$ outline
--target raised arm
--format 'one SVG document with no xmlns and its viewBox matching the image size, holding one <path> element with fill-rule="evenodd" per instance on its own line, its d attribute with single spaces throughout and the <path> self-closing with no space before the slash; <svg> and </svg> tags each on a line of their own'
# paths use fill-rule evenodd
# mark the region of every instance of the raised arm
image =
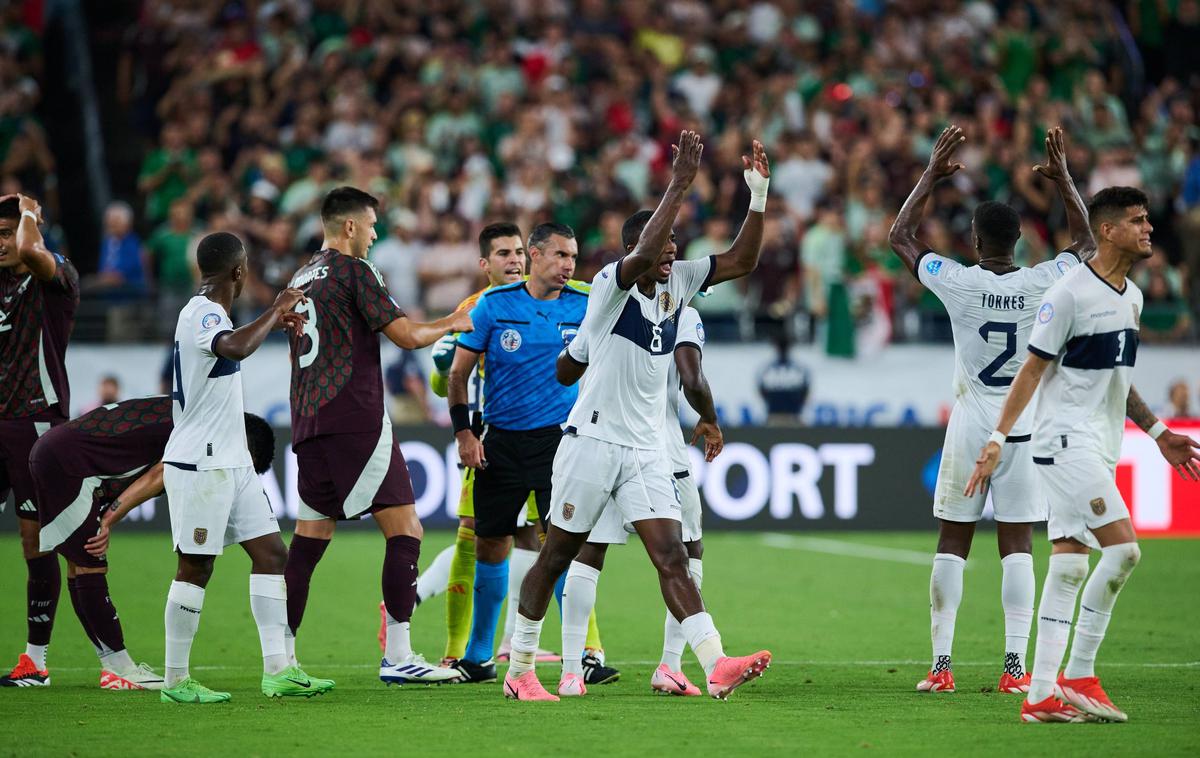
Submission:
<svg viewBox="0 0 1200 758">
<path fill-rule="evenodd" d="M 762 144 L 755 139 L 752 146 L 752 157 L 742 156 L 744 178 L 751 191 L 751 199 L 746 216 L 735 240 L 729 250 L 715 256 L 716 263 L 710 283 L 713 284 L 746 276 L 757 267 L 760 255 L 764 224 L 764 213 L 770 174 L 768 157 Z"/>
<path fill-rule="evenodd" d="M 1012 382 L 995 429 L 996 433 L 1007 436 L 1032 398 L 1046 369 L 1052 361 L 1031 351 Z M 981 452 L 964 494 L 969 497 L 977 491 L 983 490 L 1000 459 L 1002 444 L 995 440 L 990 440 Z"/>
<path fill-rule="evenodd" d="M 1159 420 L 1142 399 L 1132 384 L 1127 396 L 1126 416 L 1154 439 L 1162 455 L 1181 477 L 1194 481 L 1200 481 L 1200 445 L 1190 437 L 1172 432 Z"/>
<path fill-rule="evenodd" d="M 39 226 L 43 222 L 41 205 L 33 198 L 23 195 L 17 195 L 21 214 L 15 236 L 18 256 L 22 263 L 27 266 L 39 281 L 47 281 L 53 278 L 57 271 L 57 262 L 53 254 L 46 248 Z"/>
<path fill-rule="evenodd" d="M 685 131 L 680 134 L 679 144 L 672 146 L 673 155 L 672 176 L 669 185 L 653 215 L 647 222 L 634 249 L 622 259 L 618 266 L 618 284 L 623 289 L 629 289 L 637 279 L 655 266 L 670 235 L 673 224 L 689 188 L 697 173 L 704 147 L 697 132 Z"/>
<path fill-rule="evenodd" d="M 953 161 L 954 152 L 965 139 L 961 128 L 951 124 L 940 134 L 933 149 L 929 163 L 916 185 L 902 206 L 889 232 L 889 243 L 893 250 L 904 262 L 909 270 L 914 272 L 921 253 L 928 249 L 916 236 L 928 198 L 937 182 L 964 168 L 964 164 Z"/>
<path fill-rule="evenodd" d="M 699 414 L 700 418 L 694 430 L 690 444 L 695 444 L 702 436 L 705 441 L 705 460 L 710 462 L 723 450 L 723 434 L 718 423 L 714 402 L 710 387 L 702 369 L 701 350 L 694 346 L 687 344 L 678 346 L 673 355 L 679 372 L 684 396 L 690 406 Z"/>
<path fill-rule="evenodd" d="M 245 359 L 255 352 L 272 330 L 279 327 L 300 328 L 306 320 L 303 315 L 293 310 L 296 305 L 306 300 L 305 296 L 299 289 L 287 288 L 280 292 L 272 306 L 252 322 L 232 331 L 221 334 L 213 341 L 213 352 L 220 356 L 231 360 L 240 361 Z"/>
<path fill-rule="evenodd" d="M 400 348 L 410 350 L 427 347 L 451 332 L 470 332 L 473 328 L 469 314 L 465 311 L 456 311 L 450 315 L 432 322 L 417 322 L 403 316 L 388 323 L 382 331 L 387 338 Z"/>
<path fill-rule="evenodd" d="M 1066 155 L 1064 131 L 1060 126 L 1048 130 L 1045 140 L 1047 159 L 1045 163 L 1033 166 L 1033 170 L 1050 180 L 1054 183 L 1065 206 L 1071 243 L 1069 249 L 1076 253 L 1082 260 L 1087 260 L 1095 253 L 1096 245 L 1090 226 L 1087 210 L 1069 173 Z"/>
</svg>

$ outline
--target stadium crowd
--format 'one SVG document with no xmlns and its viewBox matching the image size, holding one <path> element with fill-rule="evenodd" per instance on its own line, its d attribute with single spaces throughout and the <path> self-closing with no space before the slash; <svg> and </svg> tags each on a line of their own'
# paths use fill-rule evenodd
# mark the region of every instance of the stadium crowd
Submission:
<svg viewBox="0 0 1200 758">
<path fill-rule="evenodd" d="M 315 208 L 326 190 L 339 182 L 367 188 L 385 202 L 372 257 L 401 305 L 416 314 L 442 315 L 479 286 L 475 233 L 487 220 L 514 219 L 525 229 L 547 218 L 572 225 L 580 236 L 579 278 L 587 279 L 618 253 L 621 221 L 653 200 L 667 176 L 670 139 L 684 127 L 701 130 L 708 147 L 700 177 L 676 227 L 687 258 L 724 248 L 732 238 L 746 201 L 738 157 L 753 136 L 764 142 L 771 157 L 773 199 L 759 275 L 719 287 L 697 303 L 715 340 L 772 336 L 782 329 L 801 339 L 821 338 L 831 354 L 849 355 L 898 340 L 949 340 L 949 323 L 939 302 L 906 273 L 887 245 L 887 229 L 943 126 L 952 120 L 968 129 L 964 171 L 937 190 L 923 236 L 937 250 L 970 260 L 970 213 L 976 202 L 992 198 L 1015 206 L 1024 220 L 1019 263 L 1043 261 L 1065 243 L 1062 209 L 1051 185 L 1029 170 L 1040 158 L 1045 127 L 1062 123 L 1069 132 L 1071 169 L 1085 196 L 1111 183 L 1141 186 L 1151 195 L 1157 255 L 1135 273 L 1146 294 L 1144 340 L 1192 339 L 1200 294 L 1200 86 L 1200 3 L 1195 0 L 972 2 L 941 0 L 826 2 L 727 0 L 509 2 L 505 0 L 144 0 L 139 25 L 127 34 L 118 84 L 145 149 L 136 198 L 109 211 L 100 270 L 88 283 L 177 307 L 193 290 L 192 251 L 200 233 L 236 229 L 253 249 L 253 303 L 264 306 L 321 239 Z"/>
</svg>

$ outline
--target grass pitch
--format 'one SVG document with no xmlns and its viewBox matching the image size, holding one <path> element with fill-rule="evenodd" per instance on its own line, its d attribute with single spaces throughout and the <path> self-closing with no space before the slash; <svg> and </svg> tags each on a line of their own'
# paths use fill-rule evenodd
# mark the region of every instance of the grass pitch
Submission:
<svg viewBox="0 0 1200 758">
<path fill-rule="evenodd" d="M 647 682 L 660 654 L 663 612 L 655 576 L 638 543 L 611 551 L 598 591 L 601 632 L 610 662 L 622 668 L 621 682 L 592 689 L 587 698 L 553 705 L 505 702 L 499 685 L 386 688 L 376 679 L 379 578 L 383 542 L 376 532 L 339 533 L 317 572 L 298 650 L 308 672 L 337 679 L 336 691 L 311 700 L 268 700 L 259 693 L 260 653 L 247 597 L 248 560 L 236 548 L 218 560 L 192 656 L 193 675 L 209 686 L 233 692 L 232 704 L 209 706 L 161 705 L 156 693 L 100 692 L 97 661 L 63 594 L 50 656 L 51 688 L 0 690 L 0 720 L 7 734 L 0 755 L 209 755 L 368 754 L 671 755 L 918 754 L 1196 755 L 1200 745 L 1200 601 L 1200 542 L 1146 541 L 1142 562 L 1120 599 L 1097 667 L 1111 696 L 1131 715 L 1129 724 L 1027 725 L 1017 722 L 1019 697 L 992 692 L 1002 668 L 1003 622 L 999 600 L 1000 568 L 991 534 L 980 534 L 967 572 L 955 648 L 956 695 L 918 695 L 912 689 L 928 668 L 928 583 L 933 534 L 715 535 L 706 538 L 704 594 L 730 652 L 742 654 L 767 646 L 776 660 L 764 678 L 741 688 L 729 701 L 652 697 Z M 162 670 L 163 604 L 175 563 L 165 534 L 121 534 L 113 542 L 110 583 L 132 656 Z M 7 579 L 0 614 L 0 663 L 9 667 L 24 646 L 24 571 L 15 534 L 0 537 L 0 564 Z M 439 597 L 415 611 L 413 642 L 431 661 L 441 657 L 444 641 L 444 605 Z M 428 533 L 423 564 L 452 540 L 447 533 Z M 544 646 L 559 649 L 557 616 L 553 612 L 544 627 Z M 1041 584 L 1048 546 L 1038 541 L 1035 567 Z M 538 669 L 547 685 L 558 682 L 556 665 Z M 697 682 L 703 676 L 689 652 L 684 669 Z"/>
</svg>

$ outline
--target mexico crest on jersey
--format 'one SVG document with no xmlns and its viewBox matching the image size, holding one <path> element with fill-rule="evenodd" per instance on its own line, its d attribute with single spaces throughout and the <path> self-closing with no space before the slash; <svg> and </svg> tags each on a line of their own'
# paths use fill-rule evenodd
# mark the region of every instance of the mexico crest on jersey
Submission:
<svg viewBox="0 0 1200 758">
<path fill-rule="evenodd" d="M 503 350 L 507 352 L 514 352 L 520 348 L 522 343 L 522 338 L 520 333 L 515 329 L 508 328 L 500 336 L 500 345 Z"/>
</svg>

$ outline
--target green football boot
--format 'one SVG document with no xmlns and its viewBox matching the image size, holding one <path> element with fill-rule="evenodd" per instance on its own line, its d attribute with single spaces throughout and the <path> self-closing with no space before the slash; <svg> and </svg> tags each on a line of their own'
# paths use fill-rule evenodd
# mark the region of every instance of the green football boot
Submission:
<svg viewBox="0 0 1200 758">
<path fill-rule="evenodd" d="M 297 666 L 293 665 L 279 673 L 274 675 L 264 673 L 262 680 L 262 693 L 269 697 L 309 697 L 326 692 L 332 689 L 334 685 L 333 680 L 311 677 Z"/>
<path fill-rule="evenodd" d="M 171 687 L 164 687 L 160 693 L 160 701 L 166 703 L 193 703 L 202 704 L 227 702 L 231 700 L 230 693 L 211 690 L 190 677 L 182 680 Z"/>
</svg>

